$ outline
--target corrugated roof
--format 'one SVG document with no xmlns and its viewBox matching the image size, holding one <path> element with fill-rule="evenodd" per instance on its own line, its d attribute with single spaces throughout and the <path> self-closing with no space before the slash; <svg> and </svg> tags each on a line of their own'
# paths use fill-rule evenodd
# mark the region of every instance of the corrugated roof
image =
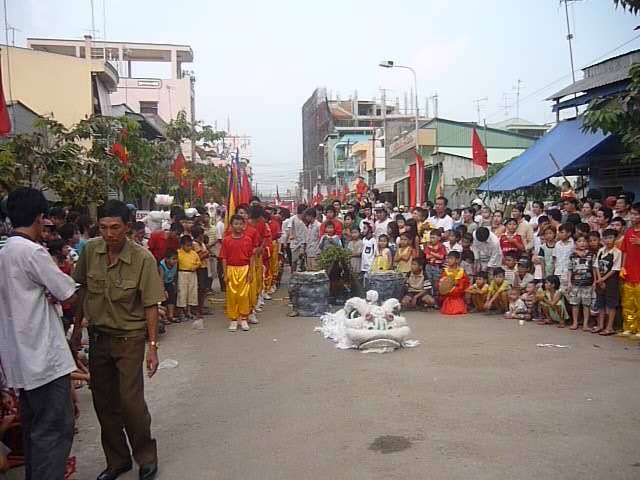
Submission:
<svg viewBox="0 0 640 480">
<path fill-rule="evenodd" d="M 597 88 L 623 81 L 629 78 L 629 68 L 635 63 L 640 62 L 640 49 L 636 49 L 607 59 L 582 69 L 584 75 L 583 79 L 579 80 L 572 84 L 549 96 L 546 100 L 556 100 L 564 97 L 568 95 L 584 92 Z"/>
<path fill-rule="evenodd" d="M 629 78 L 629 71 L 628 70 L 622 70 L 607 72 L 597 76 L 576 81 L 574 84 L 568 86 L 548 97 L 546 100 L 556 100 L 572 94 L 585 92 L 596 88 L 616 83 L 625 80 Z"/>
</svg>

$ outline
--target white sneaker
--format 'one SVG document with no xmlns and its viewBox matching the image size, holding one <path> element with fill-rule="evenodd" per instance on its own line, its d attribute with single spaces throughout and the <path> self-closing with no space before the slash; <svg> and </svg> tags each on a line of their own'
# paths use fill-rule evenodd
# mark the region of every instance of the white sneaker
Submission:
<svg viewBox="0 0 640 480">
<path fill-rule="evenodd" d="M 254 308 L 255 311 L 259 313 L 260 312 L 262 312 L 263 308 L 262 306 L 258 305 Z"/>
<path fill-rule="evenodd" d="M 246 320 L 241 320 L 240 323 L 240 328 L 244 331 L 249 331 L 250 329 L 250 328 Z"/>
<path fill-rule="evenodd" d="M 252 313 L 248 318 L 249 323 L 254 324 L 259 324 L 259 322 L 255 314 L 256 313 Z"/>
<path fill-rule="evenodd" d="M 266 293 L 263 298 L 266 300 L 272 300 L 272 296 L 268 293 Z"/>
<path fill-rule="evenodd" d="M 238 322 L 236 321 L 230 321 L 228 329 L 231 332 L 236 332 L 238 328 Z"/>
</svg>

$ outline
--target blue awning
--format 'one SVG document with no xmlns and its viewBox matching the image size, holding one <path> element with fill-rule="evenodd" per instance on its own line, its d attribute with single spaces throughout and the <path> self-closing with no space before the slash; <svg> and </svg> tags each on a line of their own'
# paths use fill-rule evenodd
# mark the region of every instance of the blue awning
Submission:
<svg viewBox="0 0 640 480">
<path fill-rule="evenodd" d="M 518 157 L 513 160 L 487 181 L 483 182 L 477 190 L 486 191 L 511 191 L 526 187 L 542 181 L 559 173 L 558 167 L 566 174 L 566 169 L 578 166 L 591 153 L 612 136 L 599 131 L 595 133 L 583 133 L 582 128 L 582 117 L 570 120 L 563 121 L 558 124 Z M 557 168 L 550 157 L 551 153 L 558 164 Z"/>
</svg>

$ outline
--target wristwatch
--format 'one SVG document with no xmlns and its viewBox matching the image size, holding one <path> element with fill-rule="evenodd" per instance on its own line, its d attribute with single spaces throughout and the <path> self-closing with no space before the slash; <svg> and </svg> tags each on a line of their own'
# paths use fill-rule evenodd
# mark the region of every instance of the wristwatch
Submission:
<svg viewBox="0 0 640 480">
<path fill-rule="evenodd" d="M 149 346 L 157 350 L 159 349 L 159 342 L 155 341 L 151 341 L 150 343 L 149 341 Z"/>
</svg>

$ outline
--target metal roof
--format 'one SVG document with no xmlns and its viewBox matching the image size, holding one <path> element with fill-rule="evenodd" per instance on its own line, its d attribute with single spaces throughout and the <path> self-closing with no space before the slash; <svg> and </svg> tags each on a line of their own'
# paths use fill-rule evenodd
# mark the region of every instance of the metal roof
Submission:
<svg viewBox="0 0 640 480">
<path fill-rule="evenodd" d="M 640 48 L 605 60 L 582 69 L 584 74 L 584 78 L 562 89 L 546 98 L 546 100 L 556 100 L 568 95 L 580 93 L 626 80 L 629 78 L 629 68 L 635 63 L 640 62 Z"/>
</svg>

